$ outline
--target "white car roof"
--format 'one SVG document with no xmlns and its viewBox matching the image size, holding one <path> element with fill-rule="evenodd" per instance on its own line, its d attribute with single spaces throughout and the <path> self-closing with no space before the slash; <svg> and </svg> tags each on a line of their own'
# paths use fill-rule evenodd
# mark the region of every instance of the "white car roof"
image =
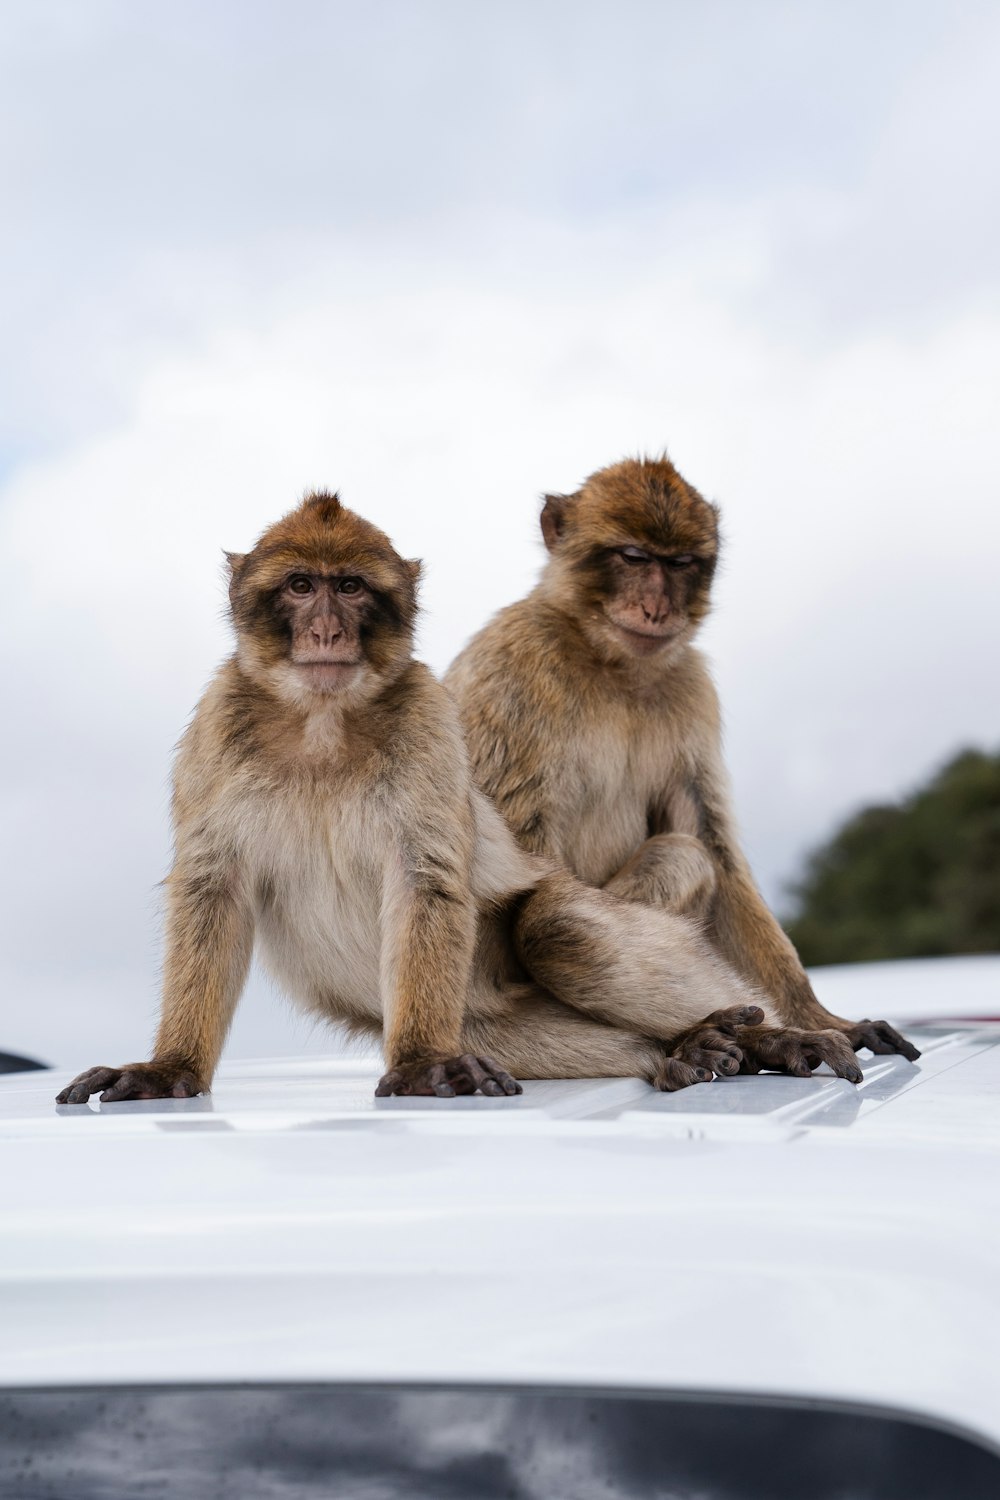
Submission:
<svg viewBox="0 0 1000 1500">
<path fill-rule="evenodd" d="M 210 1098 L 57 1109 L 52 1098 L 69 1073 L 23 1073 L 0 1079 L 0 1135 L 4 1157 L 0 1245 L 0 1386 L 257 1381 L 424 1382 L 616 1387 L 804 1397 L 888 1407 L 954 1424 L 1000 1447 L 1000 1175 L 1000 1026 L 972 1024 L 910 1031 L 923 1053 L 919 1064 L 861 1054 L 866 1077 L 858 1089 L 831 1076 L 735 1078 L 663 1096 L 636 1079 L 528 1083 L 519 1099 L 375 1100 L 377 1061 L 342 1058 L 225 1063 Z M 1000 960 L 979 964 L 988 990 L 961 1014 L 996 1013 Z M 868 987 L 857 983 L 850 1012 L 885 1014 Z"/>
</svg>

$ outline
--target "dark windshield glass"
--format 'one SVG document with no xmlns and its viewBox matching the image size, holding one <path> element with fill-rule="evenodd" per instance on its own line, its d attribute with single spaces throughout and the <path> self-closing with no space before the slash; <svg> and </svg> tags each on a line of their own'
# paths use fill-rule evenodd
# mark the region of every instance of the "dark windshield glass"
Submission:
<svg viewBox="0 0 1000 1500">
<path fill-rule="evenodd" d="M 938 1500 L 944 1494 L 975 1500 L 1000 1496 L 1000 1460 L 956 1436 L 880 1415 L 768 1404 L 646 1396 L 479 1389 L 203 1388 L 0 1394 L 0 1496 L 5 1500 L 248 1500 L 326 1500 L 396 1500 L 607 1500 L 611 1497 L 675 1500 Z"/>
</svg>

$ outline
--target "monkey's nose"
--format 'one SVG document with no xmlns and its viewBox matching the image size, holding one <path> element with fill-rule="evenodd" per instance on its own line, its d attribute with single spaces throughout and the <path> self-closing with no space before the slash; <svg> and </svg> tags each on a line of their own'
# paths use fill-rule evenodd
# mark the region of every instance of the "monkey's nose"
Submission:
<svg viewBox="0 0 1000 1500">
<path fill-rule="evenodd" d="M 343 633 L 343 628 L 339 621 L 333 620 L 322 620 L 311 623 L 310 634 L 314 642 L 322 648 L 327 648 L 340 638 Z"/>
</svg>

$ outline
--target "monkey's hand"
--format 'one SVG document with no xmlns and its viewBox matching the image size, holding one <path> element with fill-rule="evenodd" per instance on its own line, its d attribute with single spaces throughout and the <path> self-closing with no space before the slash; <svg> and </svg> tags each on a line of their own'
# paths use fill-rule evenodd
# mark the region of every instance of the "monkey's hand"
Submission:
<svg viewBox="0 0 1000 1500">
<path fill-rule="evenodd" d="M 190 1098 L 209 1090 L 193 1073 L 179 1065 L 155 1063 L 131 1063 L 121 1068 L 95 1067 L 80 1074 L 57 1095 L 56 1102 L 60 1104 L 84 1104 L 95 1093 L 100 1093 L 102 1103 L 161 1098 Z"/>
<path fill-rule="evenodd" d="M 842 1032 L 833 1029 L 814 1031 L 780 1027 L 761 1026 L 740 1032 L 740 1045 L 743 1055 L 739 1072 L 755 1074 L 763 1070 L 776 1071 L 807 1078 L 824 1061 L 836 1075 L 856 1084 L 862 1080 L 863 1075 L 848 1039 Z"/>
<path fill-rule="evenodd" d="M 758 1028 L 765 1015 L 760 1007 L 751 1005 L 727 1008 L 713 1013 L 667 1045 L 667 1059 L 653 1082 L 662 1091 L 674 1091 L 698 1082 L 710 1081 L 716 1073 L 722 1077 L 736 1075 L 741 1069 L 743 1054 L 739 1038 L 747 1027 Z"/>
<path fill-rule="evenodd" d="M 843 1033 L 855 1052 L 864 1046 L 876 1054 L 901 1054 L 912 1063 L 921 1056 L 921 1052 L 885 1021 L 864 1020 L 857 1023 L 848 1023 L 844 1026 Z"/>
<path fill-rule="evenodd" d="M 376 1097 L 401 1095 L 451 1097 L 479 1092 L 490 1097 L 512 1096 L 522 1093 L 522 1086 L 491 1057 L 464 1054 L 440 1061 L 406 1063 L 390 1070 L 381 1079 L 375 1091 Z"/>
</svg>

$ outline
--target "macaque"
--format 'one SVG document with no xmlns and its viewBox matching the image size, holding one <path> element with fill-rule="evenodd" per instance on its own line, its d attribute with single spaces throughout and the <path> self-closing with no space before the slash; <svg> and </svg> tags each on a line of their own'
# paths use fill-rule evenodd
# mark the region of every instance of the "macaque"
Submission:
<svg viewBox="0 0 1000 1500">
<path fill-rule="evenodd" d="M 267 968 L 298 1004 L 357 1033 L 382 1037 L 387 1067 L 377 1094 L 514 1096 L 519 1078 L 638 1075 L 667 1090 L 731 1073 L 768 1047 L 807 1070 L 821 1055 L 848 1078 L 860 1077 L 851 1051 L 828 1053 L 768 1025 L 770 1007 L 718 957 L 691 921 L 591 890 L 517 844 L 498 813 L 474 785 L 456 709 L 441 685 L 411 655 L 420 565 L 400 558 L 385 535 L 326 493 L 316 493 L 266 532 L 247 555 L 228 554 L 236 650 L 211 682 L 178 749 L 172 806 L 176 857 L 166 884 L 166 949 L 161 1017 L 151 1061 L 85 1071 L 57 1096 L 60 1103 L 194 1096 L 210 1086 L 256 945 Z M 523 930 L 525 961 L 511 935 L 515 921 Z"/>
<path fill-rule="evenodd" d="M 691 642 L 708 609 L 719 547 L 718 513 L 666 460 L 625 460 L 592 475 L 576 494 L 546 496 L 540 522 L 549 561 L 534 592 L 498 614 L 455 659 L 444 680 L 459 708 L 476 781 L 501 813 L 523 849 L 546 857 L 623 905 L 638 904 L 684 917 L 697 925 L 717 954 L 768 1000 L 785 1026 L 842 1034 L 853 1047 L 917 1059 L 919 1052 L 884 1021 L 849 1022 L 834 1016 L 819 1003 L 793 947 L 756 888 L 738 841 L 720 745 L 720 710 L 708 666 Z M 531 966 L 534 935 L 529 933 L 524 959 Z"/>
</svg>

